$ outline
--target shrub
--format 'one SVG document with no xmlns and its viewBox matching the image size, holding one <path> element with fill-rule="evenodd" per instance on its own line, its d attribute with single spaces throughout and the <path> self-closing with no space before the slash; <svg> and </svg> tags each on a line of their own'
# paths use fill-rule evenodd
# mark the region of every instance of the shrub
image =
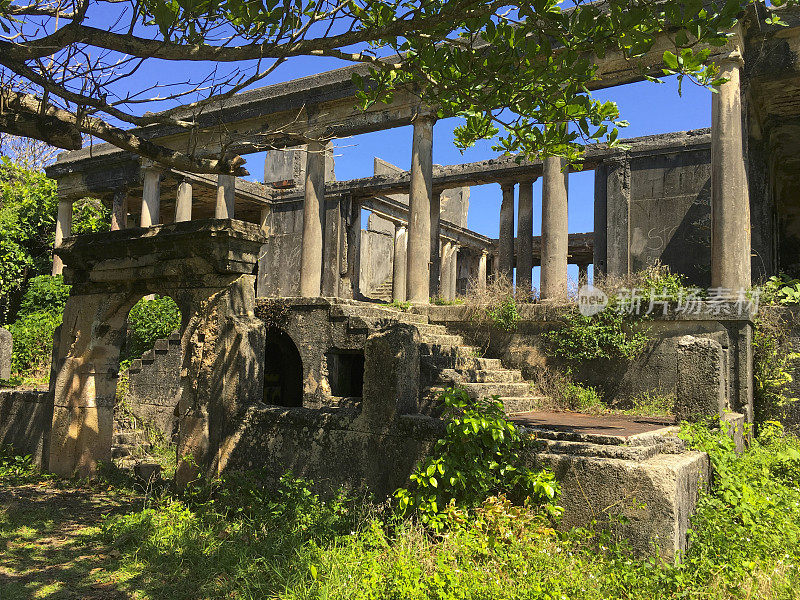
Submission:
<svg viewBox="0 0 800 600">
<path fill-rule="evenodd" d="M 755 418 L 757 423 L 781 418 L 789 403 L 798 400 L 787 395 L 787 384 L 792 382 L 791 370 L 793 362 L 800 357 L 800 353 L 793 352 L 788 325 L 778 312 L 769 308 L 759 311 L 754 323 L 753 336 L 753 374 Z"/>
<path fill-rule="evenodd" d="M 165 296 L 156 296 L 151 300 L 142 299 L 133 306 L 128 317 L 128 327 L 129 335 L 122 362 L 127 363 L 139 357 L 154 346 L 156 340 L 167 337 L 181 327 L 181 315 L 180 310 L 172 298 Z"/>
<path fill-rule="evenodd" d="M 0 161 L 0 322 L 7 322 L 15 318 L 16 306 L 23 292 L 27 279 L 32 276 L 49 272 L 52 264 L 51 256 L 57 208 L 56 184 L 43 173 L 29 170 L 13 164 L 4 156 Z"/>
<path fill-rule="evenodd" d="M 22 299 L 18 313 L 20 316 L 40 311 L 44 311 L 52 313 L 62 313 L 69 295 L 71 286 L 65 284 L 61 275 L 54 276 L 46 275 L 30 278 L 25 294 Z"/>
<path fill-rule="evenodd" d="M 99 200 L 91 198 L 83 198 L 73 204 L 72 229 L 72 235 L 80 235 L 90 233 L 102 232 L 110 230 L 111 211 Z"/>
<path fill-rule="evenodd" d="M 585 316 L 573 308 L 566 313 L 563 326 L 559 328 L 542 334 L 550 354 L 572 361 L 599 359 L 633 359 L 643 350 L 648 341 L 647 334 L 632 329 L 631 323 L 627 323 L 622 315 L 610 308 L 591 316 Z"/>
<path fill-rule="evenodd" d="M 416 467 L 410 477 L 412 485 L 394 492 L 401 515 L 415 510 L 422 522 L 435 531 L 440 531 L 448 525 L 449 517 L 461 510 L 475 508 L 491 496 L 504 495 L 516 503 L 542 507 L 549 516 L 557 516 L 561 509 L 554 504 L 558 494 L 558 485 L 550 472 L 534 471 L 521 464 L 520 456 L 527 444 L 514 425 L 506 419 L 502 402 L 496 397 L 473 401 L 464 390 L 450 388 L 443 393 L 441 399 L 450 413 L 445 436 L 437 442 L 430 456 Z"/>
<path fill-rule="evenodd" d="M 21 317 L 8 327 L 13 337 L 12 372 L 21 376 L 47 375 L 52 352 L 54 331 L 62 323 L 62 314 L 45 311 L 37 311 Z"/>
<path fill-rule="evenodd" d="M 759 288 L 759 303 L 765 305 L 795 305 L 800 304 L 800 280 L 791 278 L 784 274 L 771 277 L 763 284 Z"/>
</svg>

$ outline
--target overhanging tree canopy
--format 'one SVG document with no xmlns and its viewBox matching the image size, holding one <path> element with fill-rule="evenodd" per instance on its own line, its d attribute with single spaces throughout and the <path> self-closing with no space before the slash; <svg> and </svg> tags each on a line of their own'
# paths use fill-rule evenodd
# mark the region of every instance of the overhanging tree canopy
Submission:
<svg viewBox="0 0 800 600">
<path fill-rule="evenodd" d="M 651 51 L 659 36 L 666 36 L 671 47 L 662 54 L 666 69 L 701 85 L 720 85 L 716 67 L 706 64 L 715 46 L 722 46 L 750 0 L 707 1 L 701 0 L 607 0 L 591 3 L 578 0 L 565 9 L 555 0 L 524 2 L 465 0 L 111 0 L 0 0 L 0 131 L 39 139 L 66 149 L 80 148 L 82 134 L 96 137 L 171 167 L 192 171 L 243 174 L 243 158 L 220 151 L 214 155 L 170 149 L 146 139 L 137 128 L 163 123 L 192 131 L 206 108 L 222 104 L 235 93 L 268 79 L 280 66 L 301 56 L 328 57 L 369 65 L 367 77 L 356 76 L 362 105 L 389 100 L 397 89 L 413 90 L 423 104 L 435 107 L 440 117 L 460 116 L 466 120 L 456 130 L 456 143 L 462 147 L 499 134 L 497 149 L 533 155 L 544 152 L 576 159 L 584 141 L 615 141 L 620 115 L 615 103 L 594 101 L 588 90 L 597 73 L 595 59 L 615 51 L 630 59 Z M 146 61 L 166 61 L 177 74 L 183 60 L 207 64 L 209 75 L 194 79 L 178 75 L 141 87 L 133 79 Z M 169 111 L 145 112 L 152 105 L 173 104 Z"/>
</svg>

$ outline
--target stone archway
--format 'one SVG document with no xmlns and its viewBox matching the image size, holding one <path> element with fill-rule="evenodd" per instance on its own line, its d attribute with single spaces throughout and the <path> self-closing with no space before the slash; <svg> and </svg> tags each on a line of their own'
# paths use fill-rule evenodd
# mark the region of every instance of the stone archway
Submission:
<svg viewBox="0 0 800 600">
<path fill-rule="evenodd" d="M 183 316 L 181 388 L 178 449 L 179 457 L 192 457 L 179 463 L 177 478 L 180 484 L 199 474 L 216 475 L 224 467 L 228 442 L 245 407 L 262 401 L 265 324 L 254 315 L 254 269 L 264 236 L 255 224 L 229 220 L 204 220 L 140 229 L 133 229 L 69 238 L 56 251 L 66 265 L 65 280 L 72 285 L 61 328 L 55 339 L 51 385 L 55 402 L 46 468 L 60 475 L 91 474 L 99 462 L 110 460 L 114 399 L 126 316 L 135 302 L 145 294 L 169 295 L 177 302 Z"/>
</svg>

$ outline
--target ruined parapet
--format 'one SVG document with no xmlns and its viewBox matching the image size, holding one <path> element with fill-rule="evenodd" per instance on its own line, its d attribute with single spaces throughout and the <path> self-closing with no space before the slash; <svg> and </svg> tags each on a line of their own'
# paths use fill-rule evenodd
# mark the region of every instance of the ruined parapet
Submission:
<svg viewBox="0 0 800 600">
<path fill-rule="evenodd" d="M 30 455 L 36 463 L 40 463 L 44 455 L 52 417 L 52 395 L 45 391 L 9 389 L 11 390 L 0 390 L 0 446 L 10 446 L 18 454 L 23 456 Z"/>
<path fill-rule="evenodd" d="M 385 330 L 374 333 L 367 338 L 364 351 L 365 361 L 361 421 L 371 429 L 381 431 L 401 415 L 418 413 L 418 401 L 420 389 L 420 337 L 418 329 L 414 325 L 398 323 Z"/>
<path fill-rule="evenodd" d="M 10 379 L 11 373 L 11 362 L 13 346 L 13 338 L 11 333 L 6 329 L 0 327 L 0 380 L 5 380 Z"/>
<path fill-rule="evenodd" d="M 727 401 L 724 352 L 720 343 L 712 339 L 687 335 L 680 338 L 677 347 L 677 387 L 675 411 L 678 420 L 696 421 L 712 415 L 723 416 L 728 407 Z"/>
</svg>

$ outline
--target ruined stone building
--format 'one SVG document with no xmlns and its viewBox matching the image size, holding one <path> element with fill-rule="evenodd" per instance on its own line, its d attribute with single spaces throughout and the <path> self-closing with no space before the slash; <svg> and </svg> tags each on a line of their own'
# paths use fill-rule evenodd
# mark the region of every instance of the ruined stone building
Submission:
<svg viewBox="0 0 800 600">
<path fill-rule="evenodd" d="M 765 25 L 760 6 L 713 56 L 728 80 L 712 98 L 712 128 L 629 139 L 624 147 L 589 146 L 584 168 L 595 170 L 594 232 L 567 233 L 568 173 L 559 158 L 520 162 L 511 157 L 451 166 L 432 165 L 434 109 L 419 105 L 412 94 L 396 93 L 392 104 L 353 109 L 355 66 L 245 92 L 203 115 L 192 144 L 247 155 L 269 145 L 264 183 L 166 170 L 107 144 L 64 154 L 47 171 L 58 182 L 59 206 L 54 272 L 63 272 L 72 289 L 54 351 L 50 393 L 3 395 L 3 434 L 35 452 L 44 466 L 57 473 L 90 472 L 111 454 L 119 356 L 128 310 L 146 294 L 170 295 L 182 310 L 182 329 L 131 366 L 131 398 L 177 437 L 179 455 L 195 459 L 180 464 L 178 478 L 257 466 L 309 476 L 328 488 L 344 485 L 385 494 L 400 486 L 443 429 L 435 399 L 442 388 L 458 383 L 474 396 L 499 395 L 509 412 L 538 436 L 530 460 L 554 469 L 563 483 L 566 524 L 585 523 L 614 505 L 630 519 L 624 531 L 643 552 L 656 542 L 663 557 L 681 551 L 697 490 L 709 468 L 705 455 L 685 450 L 670 423 L 611 419 L 564 423 L 564 414 L 533 411 L 541 394 L 531 382 L 549 359 L 540 352 L 542 333 L 558 326 L 566 296 L 568 263 L 616 276 L 635 272 L 659 260 L 697 285 L 737 290 L 779 270 L 800 276 L 800 174 L 796 149 L 800 135 L 800 11 L 782 11 L 789 28 Z M 671 313 L 652 319 L 648 350 L 634 361 L 578 365 L 582 379 L 599 387 L 612 400 L 645 392 L 675 395 L 679 411 L 719 412 L 735 424 L 753 420 L 751 314 L 704 306 L 693 316 Z M 515 276 L 518 289 L 530 289 L 533 265 L 541 265 L 540 302 L 521 306 L 517 331 L 488 333 L 465 306 L 430 306 L 430 297 L 450 298 L 497 275 Z M 375 158 L 373 177 L 336 181 L 329 139 L 413 124 L 409 173 Z M 660 71 L 664 44 L 632 62 L 611 54 L 600 60 L 595 89 L 622 85 Z M 498 236 L 492 239 L 466 228 L 470 186 L 494 184 L 501 202 Z M 112 232 L 70 237 L 72 202 L 85 196 L 100 197 L 113 210 Z M 142 133 L 172 148 L 187 146 L 185 131 L 153 125 Z M 533 236 L 533 181 L 543 178 L 541 238 Z M 412 302 L 408 313 L 385 308 L 369 299 Z M 514 187 L 520 198 L 515 232 Z"/>
</svg>

